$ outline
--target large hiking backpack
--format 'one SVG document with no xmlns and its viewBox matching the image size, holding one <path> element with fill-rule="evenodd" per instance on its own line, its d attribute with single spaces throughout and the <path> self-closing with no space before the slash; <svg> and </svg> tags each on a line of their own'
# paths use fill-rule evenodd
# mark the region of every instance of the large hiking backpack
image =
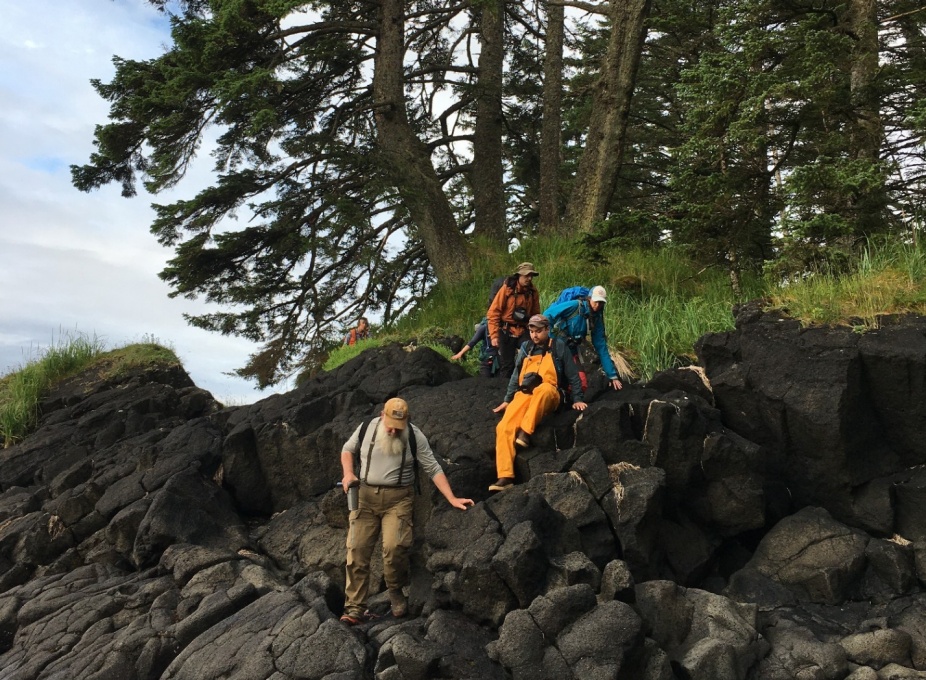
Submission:
<svg viewBox="0 0 926 680">
<path fill-rule="evenodd" d="M 487 308 L 491 305 L 498 291 L 504 284 L 507 278 L 506 276 L 501 276 L 494 279 L 490 288 L 490 292 L 488 300 Z"/>
<path fill-rule="evenodd" d="M 582 286 L 574 286 L 562 290 L 554 302 L 554 305 L 566 302 L 579 300 L 584 301 L 588 300 L 590 292 L 589 288 Z M 583 305 L 577 305 L 565 318 L 557 319 L 551 331 L 552 334 L 562 337 L 566 336 L 563 326 L 582 311 Z M 589 315 L 585 317 L 593 323 Z M 582 338 L 573 338 L 572 340 L 578 341 Z"/>
<path fill-rule="evenodd" d="M 581 286 L 574 286 L 562 290 L 556 299 L 553 304 L 555 304 L 580 299 L 588 299 L 591 290 L 587 287 Z"/>
</svg>

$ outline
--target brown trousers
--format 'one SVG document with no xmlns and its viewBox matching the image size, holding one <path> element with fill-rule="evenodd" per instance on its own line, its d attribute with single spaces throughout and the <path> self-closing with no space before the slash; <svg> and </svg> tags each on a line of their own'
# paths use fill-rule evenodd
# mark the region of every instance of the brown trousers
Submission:
<svg viewBox="0 0 926 680">
<path fill-rule="evenodd" d="M 390 589 L 400 589 L 409 583 L 409 559 L 408 554 L 413 542 L 413 487 L 383 487 L 360 484 L 358 509 L 350 513 L 346 545 L 347 549 L 345 597 L 345 613 L 356 615 L 364 611 L 369 589 L 370 563 L 377 540 L 382 533 L 383 567 L 386 586 Z"/>
</svg>

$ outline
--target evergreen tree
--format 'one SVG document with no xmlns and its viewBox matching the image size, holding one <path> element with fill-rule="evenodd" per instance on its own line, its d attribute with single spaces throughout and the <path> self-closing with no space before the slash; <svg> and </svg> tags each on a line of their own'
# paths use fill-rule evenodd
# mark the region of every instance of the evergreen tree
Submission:
<svg viewBox="0 0 926 680">
<path fill-rule="evenodd" d="M 266 343 L 241 372 L 267 386 L 297 368 L 314 365 L 330 341 L 357 315 L 378 310 L 386 324 L 405 311 L 438 280 L 452 283 L 468 276 L 470 265 L 464 232 L 471 224 L 472 195 L 501 174 L 499 113 L 500 79 L 498 55 L 478 68 L 468 60 L 478 49 L 463 49 L 484 27 L 497 41 L 499 29 L 489 21 L 505 8 L 500 0 L 488 3 L 480 13 L 464 2 L 382 0 L 199 0 L 182 3 L 182 13 L 171 17 L 173 43 L 162 56 L 142 62 L 115 58 L 116 74 L 111 83 L 93 82 L 99 93 L 111 103 L 109 123 L 96 128 L 95 151 L 87 165 L 72 168 L 74 185 L 85 191 L 118 181 L 127 197 L 135 194 L 139 183 L 152 194 L 180 183 L 211 126 L 221 131 L 214 154 L 216 181 L 191 199 L 157 206 L 153 231 L 175 254 L 162 275 L 177 294 L 223 304 L 225 311 L 189 318 L 197 326 Z M 504 240 L 504 202 L 495 195 L 476 219 L 499 247 Z M 473 183 L 471 157 L 476 156 L 481 179 Z M 477 151 L 462 142 L 474 142 L 474 129 L 480 135 Z M 234 223 L 236 214 L 246 219 L 245 227 Z"/>
<path fill-rule="evenodd" d="M 672 220 L 667 226 L 676 239 L 688 244 L 707 261 L 728 263 L 734 276 L 739 266 L 757 266 L 774 256 L 769 246 L 773 236 L 779 237 L 776 256 L 788 258 L 798 269 L 878 234 L 897 228 L 897 212 L 888 206 L 899 196 L 891 188 L 903 165 L 911 166 L 909 155 L 900 165 L 891 149 L 899 137 L 910 139 L 910 122 L 892 113 L 890 103 L 897 102 L 907 111 L 916 81 L 907 73 L 891 82 L 889 69 L 874 68 L 888 39 L 869 3 L 800 3 L 759 0 L 751 2 L 714 2 L 716 18 L 696 61 L 682 71 L 678 88 L 683 138 L 674 151 L 669 185 Z"/>
<path fill-rule="evenodd" d="M 162 274 L 177 295 L 206 298 L 225 310 L 189 319 L 200 327 L 265 343 L 241 373 L 269 385 L 296 368 L 313 366 L 346 325 L 361 313 L 379 312 L 387 325 L 424 295 L 437 280 L 451 284 L 467 277 L 475 250 L 468 241 L 503 250 L 509 239 L 544 233 L 580 234 L 595 253 L 609 246 L 679 244 L 707 264 L 726 266 L 735 289 L 741 270 L 786 257 L 798 269 L 877 235 L 922 225 L 926 178 L 926 38 L 926 12 L 913 0 L 702 0 L 639 0 L 593 4 L 582 0 L 180 0 L 149 0 L 153 5 L 181 7 L 171 19 L 173 43 L 162 56 L 146 61 L 119 60 L 113 81 L 93 85 L 111 104 L 109 123 L 98 127 L 90 163 L 72 169 L 74 185 L 85 191 L 116 181 L 130 197 L 140 184 L 153 194 L 180 183 L 210 127 L 217 129 L 214 183 L 190 199 L 157 206 L 153 232 L 175 254 Z"/>
</svg>

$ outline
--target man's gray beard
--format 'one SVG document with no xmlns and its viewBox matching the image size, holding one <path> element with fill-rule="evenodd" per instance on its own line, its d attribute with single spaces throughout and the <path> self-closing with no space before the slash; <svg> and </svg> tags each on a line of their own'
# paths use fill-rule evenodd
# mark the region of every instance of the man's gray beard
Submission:
<svg viewBox="0 0 926 680">
<path fill-rule="evenodd" d="M 387 455 L 401 456 L 405 449 L 408 442 L 408 433 L 407 429 L 402 430 L 397 436 L 393 437 L 388 434 L 385 427 L 383 427 L 377 430 L 376 445 L 377 450 Z"/>
</svg>

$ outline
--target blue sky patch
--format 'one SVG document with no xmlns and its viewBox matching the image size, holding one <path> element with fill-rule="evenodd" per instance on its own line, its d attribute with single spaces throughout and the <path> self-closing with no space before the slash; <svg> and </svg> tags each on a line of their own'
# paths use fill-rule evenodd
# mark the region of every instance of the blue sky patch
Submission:
<svg viewBox="0 0 926 680">
<path fill-rule="evenodd" d="M 55 174 L 69 167 L 63 158 L 48 156 L 37 156 L 24 159 L 23 164 L 30 169 L 50 174 Z"/>
</svg>

